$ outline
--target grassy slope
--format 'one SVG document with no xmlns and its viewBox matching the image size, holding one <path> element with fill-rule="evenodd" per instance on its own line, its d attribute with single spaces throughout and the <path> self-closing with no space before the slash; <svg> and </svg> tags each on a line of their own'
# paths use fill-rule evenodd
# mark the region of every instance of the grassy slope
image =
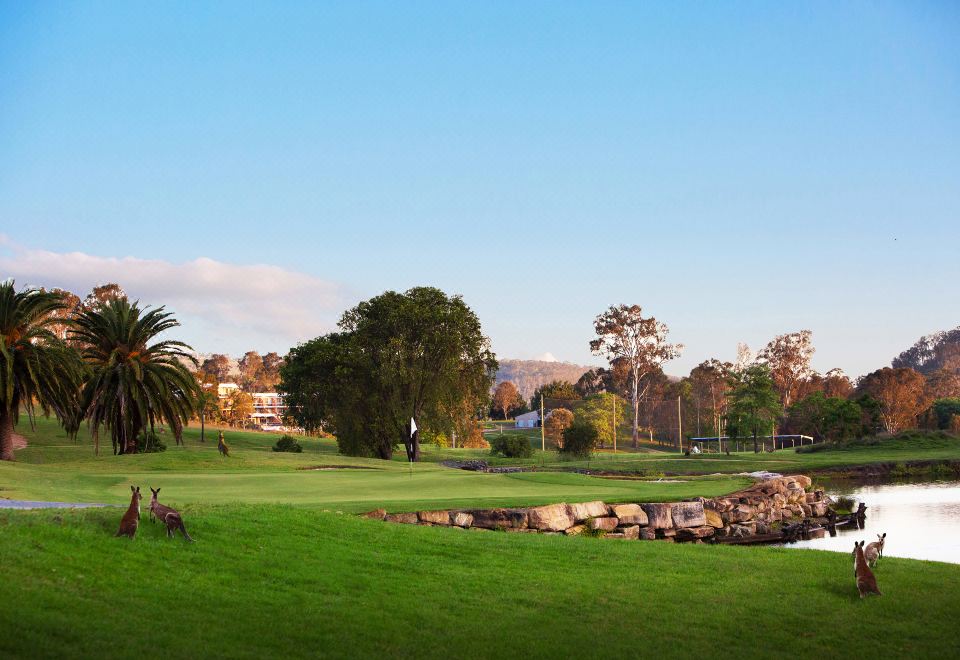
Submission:
<svg viewBox="0 0 960 660">
<path fill-rule="evenodd" d="M 140 534 L 134 542 L 113 538 L 119 510 L 0 512 L 1 597 L 0 629 L 18 632 L 0 636 L 0 657 L 114 657 L 138 654 L 261 657 L 268 655 L 557 656 L 664 654 L 751 657 L 787 653 L 858 657 L 878 653 L 949 657 L 960 655 L 957 637 L 945 635 L 960 615 L 960 566 L 884 558 L 877 573 L 884 597 L 858 601 L 847 554 L 779 549 L 679 545 L 396 526 L 321 511 L 325 508 L 352 512 L 385 504 L 394 510 L 456 504 L 521 504 L 593 498 L 653 500 L 729 491 L 743 482 L 727 478 L 674 484 L 608 481 L 570 474 L 479 475 L 427 465 L 415 466 L 413 478 L 403 463 L 340 458 L 329 441 L 307 440 L 302 455 L 278 455 L 268 451 L 272 437 L 228 432 L 235 456 L 222 461 L 211 444 L 174 448 L 161 455 L 92 458 L 90 445 L 74 446 L 43 420 L 16 465 L 0 465 L 0 496 L 126 502 L 128 482 L 163 486 L 168 501 L 183 508 L 195 545 L 169 540 L 145 516 Z M 295 468 L 321 464 L 349 464 L 380 469 L 306 472 Z M 825 456 L 786 454 L 800 471 Z M 888 447 L 850 452 L 873 458 L 896 451 Z M 918 453 L 952 452 L 952 447 L 920 447 Z M 751 454 L 736 469 L 757 466 Z"/>
<path fill-rule="evenodd" d="M 778 655 L 846 657 L 957 657 L 960 643 L 951 631 L 960 613 L 959 567 L 885 557 L 876 571 L 884 597 L 858 600 L 847 554 L 770 548 L 738 548 L 462 531 L 391 525 L 294 506 L 203 507 L 187 519 L 196 544 L 171 541 L 145 519 L 136 541 L 111 538 L 118 515 L 108 510 L 0 514 L 0 552 L 5 559 L 0 599 L 13 606 L 0 609 L 0 626 L 17 634 L 0 635 L 0 657 L 175 657 L 390 656 L 439 657 L 699 656 L 754 657 Z"/>
</svg>

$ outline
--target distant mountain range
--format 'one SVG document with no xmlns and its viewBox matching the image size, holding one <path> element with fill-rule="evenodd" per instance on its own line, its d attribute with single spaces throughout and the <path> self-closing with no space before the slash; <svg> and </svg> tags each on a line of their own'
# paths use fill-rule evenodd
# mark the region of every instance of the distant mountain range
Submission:
<svg viewBox="0 0 960 660">
<path fill-rule="evenodd" d="M 517 387 L 520 393 L 525 399 L 529 399 L 540 385 L 557 380 L 564 380 L 575 384 L 582 375 L 593 367 L 564 362 L 532 360 L 515 360 L 506 359 L 500 360 L 500 364 L 495 383 L 510 381 Z"/>
</svg>

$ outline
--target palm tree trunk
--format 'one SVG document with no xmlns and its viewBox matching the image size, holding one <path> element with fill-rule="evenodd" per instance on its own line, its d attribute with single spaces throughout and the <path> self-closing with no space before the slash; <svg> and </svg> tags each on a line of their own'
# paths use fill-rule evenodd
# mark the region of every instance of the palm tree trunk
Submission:
<svg viewBox="0 0 960 660">
<path fill-rule="evenodd" d="M 0 460 L 14 461 L 13 442 L 13 417 L 11 413 L 4 409 L 0 409 Z"/>
</svg>

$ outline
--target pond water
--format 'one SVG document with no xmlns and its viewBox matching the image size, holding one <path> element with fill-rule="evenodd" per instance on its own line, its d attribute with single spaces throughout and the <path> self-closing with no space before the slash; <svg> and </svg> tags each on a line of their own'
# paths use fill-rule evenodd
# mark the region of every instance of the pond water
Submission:
<svg viewBox="0 0 960 660">
<path fill-rule="evenodd" d="M 861 481 L 843 481 L 827 482 L 825 490 L 831 496 L 848 496 L 867 505 L 867 513 L 863 529 L 838 527 L 836 536 L 797 542 L 787 547 L 806 548 L 851 552 L 854 541 L 865 540 L 869 543 L 877 540 L 877 535 L 887 533 L 884 555 L 956 563 L 960 563 L 960 481 L 885 482 L 880 484 L 875 480 L 868 483 Z"/>
</svg>

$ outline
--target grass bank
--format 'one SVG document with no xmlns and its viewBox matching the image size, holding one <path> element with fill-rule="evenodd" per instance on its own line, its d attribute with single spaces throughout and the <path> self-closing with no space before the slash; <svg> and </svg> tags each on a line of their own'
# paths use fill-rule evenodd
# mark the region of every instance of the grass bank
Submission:
<svg viewBox="0 0 960 660">
<path fill-rule="evenodd" d="M 186 519 L 195 544 L 168 539 L 144 518 L 137 540 L 113 539 L 118 513 L 106 510 L 0 513 L 0 551 L 5 561 L 0 597 L 11 606 L 0 609 L 0 655 L 7 657 L 294 657 L 594 657 L 598 656 L 753 657 L 780 655 L 847 657 L 956 657 L 960 652 L 958 637 L 948 634 L 960 613 L 960 593 L 951 587 L 960 577 L 958 566 L 885 558 L 876 572 L 884 597 L 859 601 L 847 554 L 770 548 L 738 548 L 462 531 L 392 525 L 298 507 L 248 505 L 189 507 Z"/>
</svg>

